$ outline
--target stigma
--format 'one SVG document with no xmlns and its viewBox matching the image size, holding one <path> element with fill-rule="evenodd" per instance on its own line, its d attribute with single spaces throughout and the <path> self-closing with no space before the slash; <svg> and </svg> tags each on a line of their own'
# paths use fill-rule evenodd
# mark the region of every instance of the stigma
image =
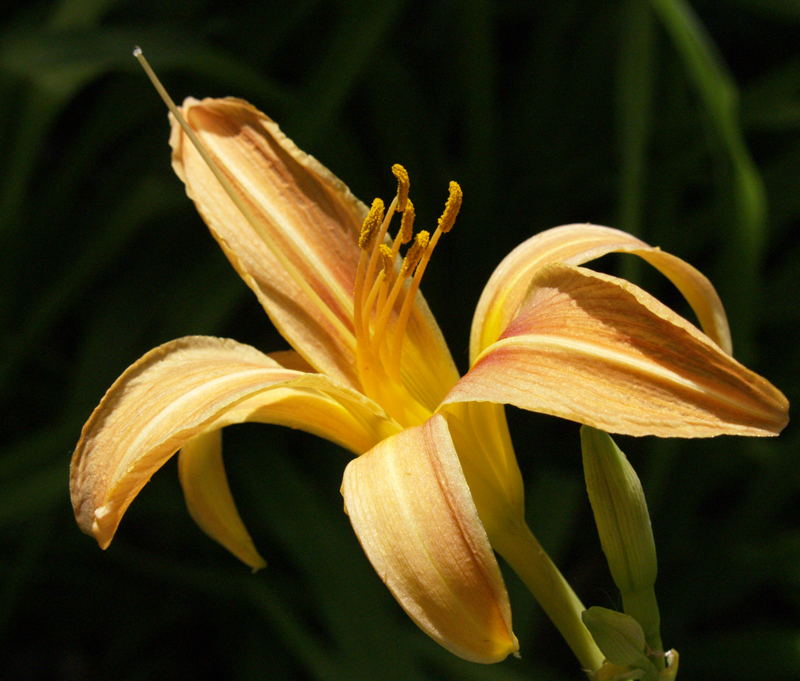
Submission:
<svg viewBox="0 0 800 681">
<path fill-rule="evenodd" d="M 354 290 L 354 327 L 358 372 L 365 394 L 377 402 L 404 427 L 421 424 L 433 413 L 413 397 L 405 387 L 402 368 L 402 352 L 407 326 L 419 285 L 432 253 L 441 235 L 452 229 L 461 206 L 463 194 L 457 182 L 450 183 L 448 200 L 433 235 L 423 229 L 414 234 L 415 209 L 409 197 L 410 181 L 408 173 L 402 165 L 395 164 L 391 169 L 398 183 L 397 193 L 387 209 L 382 199 L 375 199 L 364 221 L 358 242 L 361 252 Z M 393 239 L 389 234 L 390 225 L 396 213 L 401 213 L 400 225 Z M 400 254 L 402 246 L 406 246 L 404 256 Z"/>
</svg>

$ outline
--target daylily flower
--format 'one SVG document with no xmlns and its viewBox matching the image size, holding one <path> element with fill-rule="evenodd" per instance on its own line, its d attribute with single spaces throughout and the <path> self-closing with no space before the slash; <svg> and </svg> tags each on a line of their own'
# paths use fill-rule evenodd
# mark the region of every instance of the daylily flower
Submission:
<svg viewBox="0 0 800 681">
<path fill-rule="evenodd" d="M 336 442 L 356 456 L 345 469 L 342 491 L 352 525 L 375 570 L 413 620 L 440 644 L 469 661 L 494 662 L 517 650 L 507 593 L 492 547 L 505 556 L 539 598 L 587 668 L 599 668 L 603 659 L 580 624 L 580 605 L 525 526 L 522 482 L 504 416 L 503 403 L 547 413 L 617 433 L 690 437 L 722 434 L 773 435 L 786 424 L 788 404 L 780 391 L 732 359 L 724 310 L 708 280 L 686 263 L 615 229 L 574 224 L 538 234 L 511 253 L 492 276 L 478 305 L 472 329 L 470 371 L 462 378 L 418 286 L 438 239 L 452 228 L 461 203 L 461 189 L 452 182 L 447 206 L 434 232 L 413 234 L 413 213 L 406 170 L 394 166 L 399 191 L 387 208 L 377 199 L 369 210 L 334 175 L 288 140 L 270 118 L 238 99 L 186 100 L 180 111 L 187 128 L 172 116 L 172 164 L 215 238 L 294 351 L 267 354 L 229 339 L 186 337 L 154 349 L 128 368 L 108 391 L 84 428 L 72 461 L 71 490 L 77 523 L 106 549 L 128 505 L 160 466 L 179 450 L 180 477 L 189 510 L 202 529 L 255 569 L 264 565 L 236 511 L 222 467 L 220 430 L 227 425 L 254 420 L 299 428 Z M 697 313 L 706 335 L 640 289 L 620 279 L 583 269 L 580 264 L 609 252 L 633 252 L 657 267 L 679 287 Z M 396 213 L 403 213 L 394 239 L 389 228 Z"/>
</svg>

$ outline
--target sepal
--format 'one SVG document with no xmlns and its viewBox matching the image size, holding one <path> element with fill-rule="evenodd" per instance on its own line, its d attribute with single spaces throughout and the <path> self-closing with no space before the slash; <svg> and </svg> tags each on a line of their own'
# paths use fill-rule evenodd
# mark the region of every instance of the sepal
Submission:
<svg viewBox="0 0 800 681">
<path fill-rule="evenodd" d="M 641 625 L 634 619 L 628 615 L 604 608 L 595 606 L 582 613 L 582 620 L 606 659 L 606 663 L 596 674 L 595 678 L 619 681 L 626 679 L 643 679 L 647 681 L 657 681 L 659 674 L 657 667 L 647 658 L 645 638 Z"/>
</svg>

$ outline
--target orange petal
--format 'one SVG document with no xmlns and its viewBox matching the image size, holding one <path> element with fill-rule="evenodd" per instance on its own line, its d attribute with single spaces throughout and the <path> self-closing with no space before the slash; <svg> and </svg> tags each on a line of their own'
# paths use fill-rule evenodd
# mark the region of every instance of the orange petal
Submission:
<svg viewBox="0 0 800 681">
<path fill-rule="evenodd" d="M 470 352 L 471 362 L 492 343 L 497 340 L 514 317 L 525 296 L 534 273 L 546 265 L 560 262 L 572 265 L 580 265 L 613 252 L 625 252 L 638 255 L 658 269 L 674 283 L 692 307 L 705 333 L 730 355 L 731 351 L 730 333 L 724 309 L 714 288 L 705 276 L 683 260 L 653 247 L 620 230 L 588 224 L 575 224 L 549 229 L 527 240 L 511 252 L 496 269 L 484 290 L 476 310 L 472 326 Z"/>
<path fill-rule="evenodd" d="M 366 210 L 341 181 L 287 138 L 273 121 L 247 103 L 233 98 L 196 100 L 188 98 L 180 111 L 258 222 L 249 224 L 174 119 L 172 131 L 173 166 L 206 223 L 245 282 L 251 287 L 281 333 L 318 370 L 357 386 L 352 356 L 352 292 L 359 255 L 357 239 Z M 263 239 L 264 232 L 279 248 L 323 303 L 324 310 L 306 294 Z M 336 320 L 348 330 L 343 333 L 332 320 Z"/>
<path fill-rule="evenodd" d="M 103 549 L 109 545 L 125 510 L 148 480 L 176 451 L 200 434 L 243 420 L 265 421 L 298 427 L 338 442 L 361 454 L 383 438 L 398 431 L 399 427 L 386 417 L 380 408 L 362 395 L 325 376 L 289 370 L 253 348 L 230 340 L 202 337 L 190 337 L 170 342 L 148 353 L 132 366 L 113 384 L 84 427 L 71 465 L 71 495 L 77 521 L 84 532 L 94 535 Z"/>
<path fill-rule="evenodd" d="M 378 574 L 404 609 L 425 632 L 448 650 L 467 660 L 488 663 L 501 660 L 518 649 L 516 637 L 512 634 L 510 608 L 502 576 L 473 502 L 443 416 L 435 416 L 422 426 L 406 429 L 350 463 L 346 469 L 342 488 L 346 509 L 360 542 Z"/>
<path fill-rule="evenodd" d="M 444 403 L 478 400 L 505 403 L 574 420 L 606 431 L 636 435 L 652 434 L 669 437 L 700 437 L 720 434 L 763 435 L 777 434 L 788 423 L 788 401 L 773 385 L 736 362 L 700 331 L 640 289 L 622 280 L 566 265 L 549 265 L 535 273 L 528 296 L 516 317 L 499 340 L 479 355 L 468 374 L 450 392 Z"/>
<path fill-rule="evenodd" d="M 276 123 L 244 101 L 230 98 L 197 100 L 186 99 L 181 112 L 252 215 L 250 223 L 228 195 L 175 120 L 172 129 L 173 166 L 200 213 L 235 268 L 254 292 L 283 337 L 318 371 L 359 389 L 353 329 L 353 293 L 360 253 L 358 238 L 367 209 L 332 172 L 301 150 L 281 132 Z M 458 377 L 452 358 L 422 295 L 418 293 L 408 323 L 402 360 L 415 370 L 402 373 L 416 382 L 409 388 L 424 401 L 437 404 Z M 425 364 L 428 371 L 416 372 L 419 362 Z M 450 370 L 442 380 L 444 366 Z"/>
<path fill-rule="evenodd" d="M 229 487 L 222 457 L 222 444 L 221 429 L 202 432 L 184 444 L 180 451 L 178 462 L 179 475 L 189 513 L 200 528 L 255 571 L 266 566 L 266 562 L 259 554 L 238 512 Z"/>
</svg>

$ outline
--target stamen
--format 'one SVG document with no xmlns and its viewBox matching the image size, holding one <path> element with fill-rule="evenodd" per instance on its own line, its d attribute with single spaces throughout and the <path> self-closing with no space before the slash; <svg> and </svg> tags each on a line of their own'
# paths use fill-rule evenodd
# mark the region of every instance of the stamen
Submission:
<svg viewBox="0 0 800 681">
<path fill-rule="evenodd" d="M 380 247 L 384 242 L 388 227 L 394 215 L 397 205 L 397 197 L 395 197 L 390 204 L 376 237 L 374 242 L 375 246 L 373 248 L 368 267 L 365 274 L 366 285 L 369 286 L 369 282 L 374 278 L 378 262 L 381 258 L 380 251 Z"/>
<path fill-rule="evenodd" d="M 385 400 L 397 407 L 396 414 L 412 420 L 426 416 L 427 410 L 416 402 L 404 385 L 400 363 L 405 332 L 422 276 L 438 239 L 452 228 L 462 203 L 462 193 L 458 184 L 451 182 L 448 201 L 433 236 L 425 230 L 413 235 L 415 208 L 407 196 L 410 185 L 408 174 L 402 166 L 396 165 L 391 169 L 398 181 L 398 193 L 384 213 L 383 203 L 376 199 L 364 224 L 359 241 L 361 253 L 356 280 L 354 320 L 357 344 L 356 354 L 360 377 L 366 393 L 381 403 Z M 386 233 L 396 210 L 402 211 L 401 225 L 391 245 L 386 243 Z M 411 242 L 414 238 L 399 269 L 395 264 L 401 245 Z M 399 310 L 393 324 L 389 322 L 395 310 Z"/>
<path fill-rule="evenodd" d="M 417 265 L 423 256 L 429 244 L 429 232 L 425 231 L 421 231 L 415 236 L 415 241 L 408 251 L 400 271 L 400 277 L 406 278 L 412 275 Z"/>
<path fill-rule="evenodd" d="M 365 284 L 365 274 L 369 255 L 367 249 L 362 247 L 357 270 L 354 292 L 353 322 L 355 337 L 355 346 L 356 362 L 360 379 L 366 394 L 368 395 L 373 384 L 370 370 L 369 343 L 369 316 L 365 319 L 363 313 L 363 300 Z"/>
<path fill-rule="evenodd" d="M 354 349 L 358 344 L 352 332 L 321 298 L 260 223 L 250 209 L 234 189 L 232 185 L 188 123 L 146 60 L 141 49 L 137 46 L 133 53 L 139 62 L 164 102 L 217 180 L 249 224 L 263 241 L 290 277 L 336 329 L 342 341 Z M 342 301 L 346 310 L 350 301 Z"/>
<path fill-rule="evenodd" d="M 365 327 L 368 327 L 369 311 L 371 310 L 374 304 L 375 300 L 385 281 L 386 275 L 386 270 L 382 270 L 378 275 L 365 301 L 363 306 L 365 322 Z M 367 335 L 369 332 L 368 328 L 365 330 Z M 380 303 L 378 308 L 380 310 Z"/>
<path fill-rule="evenodd" d="M 413 225 L 415 217 L 415 210 L 413 204 L 409 198 L 402 216 L 401 225 L 398 235 L 399 243 L 406 244 L 411 240 L 413 233 Z"/>
<path fill-rule="evenodd" d="M 387 275 L 391 272 L 394 261 L 394 254 L 392 248 L 385 244 L 380 244 L 379 249 L 380 255 L 383 261 L 383 268 Z"/>
<path fill-rule="evenodd" d="M 377 300 L 377 305 L 376 310 L 379 311 L 383 309 L 390 286 L 394 278 L 394 264 L 396 256 L 392 248 L 385 244 L 381 244 L 380 249 L 380 256 L 383 262 L 383 268 L 381 272 L 382 277 L 382 283 L 380 287 L 380 295 Z"/>
<path fill-rule="evenodd" d="M 401 245 L 409 242 L 413 235 L 413 226 L 415 215 L 413 203 L 407 199 L 406 210 L 402 213 L 401 226 L 394 240 L 392 248 L 393 256 L 396 258 L 399 252 Z"/>
<path fill-rule="evenodd" d="M 447 233 L 453 226 L 462 204 L 463 193 L 458 183 L 451 181 L 449 187 L 449 196 L 443 213 L 438 222 L 438 229 L 443 233 Z"/>
<path fill-rule="evenodd" d="M 398 189 L 397 193 L 398 203 L 398 209 L 401 213 L 405 211 L 410 187 L 410 181 L 409 176 L 405 168 L 399 164 L 394 164 L 392 167 L 392 172 L 398 180 Z"/>
<path fill-rule="evenodd" d="M 358 244 L 360 249 L 364 250 L 370 246 L 374 237 L 380 228 L 383 222 L 385 208 L 384 203 L 380 198 L 376 198 L 373 202 L 372 206 L 367 216 L 364 221 L 359 238 Z"/>
<path fill-rule="evenodd" d="M 395 197 L 384 217 L 384 202 L 378 198 L 374 200 L 368 215 L 364 222 L 359 240 L 361 251 L 356 277 L 354 296 L 354 324 L 356 340 L 356 357 L 360 375 L 366 391 L 368 395 L 377 379 L 374 374 L 374 369 L 378 365 L 373 345 L 370 341 L 370 313 L 376 297 L 386 274 L 380 273 L 376 282 L 372 282 L 386 231 L 396 208 L 397 198 Z M 370 255 L 369 246 L 375 244 Z"/>
<path fill-rule="evenodd" d="M 389 342 L 391 349 L 391 358 L 389 365 L 399 378 L 399 371 L 402 347 L 405 336 L 405 331 L 413 302 L 422 277 L 435 247 L 441 235 L 451 230 L 461 207 L 463 198 L 463 193 L 458 183 L 451 181 L 449 187 L 449 197 L 446 203 L 445 209 L 440 219 L 436 230 L 431 238 L 427 248 L 423 251 L 421 260 L 415 269 L 413 278 L 405 295 L 398 319 Z"/>
<path fill-rule="evenodd" d="M 399 274 L 388 296 L 383 300 L 379 310 L 380 314 L 376 323 L 373 343 L 379 350 L 385 336 L 388 325 L 389 316 L 403 287 L 404 281 L 413 274 L 415 268 L 424 254 L 429 242 L 429 232 L 421 231 L 416 235 L 414 243 L 405 257 Z"/>
</svg>

